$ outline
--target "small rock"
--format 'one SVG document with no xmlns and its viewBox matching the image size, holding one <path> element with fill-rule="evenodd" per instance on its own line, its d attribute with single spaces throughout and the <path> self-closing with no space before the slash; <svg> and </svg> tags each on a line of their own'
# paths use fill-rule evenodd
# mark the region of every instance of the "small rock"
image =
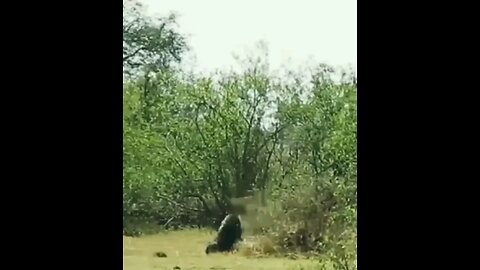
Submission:
<svg viewBox="0 0 480 270">
<path fill-rule="evenodd" d="M 155 255 L 156 257 L 163 258 L 167 257 L 167 255 L 163 252 L 156 252 Z"/>
<path fill-rule="evenodd" d="M 178 266 L 173 267 L 174 270 L 178 270 L 182 269 Z"/>
</svg>

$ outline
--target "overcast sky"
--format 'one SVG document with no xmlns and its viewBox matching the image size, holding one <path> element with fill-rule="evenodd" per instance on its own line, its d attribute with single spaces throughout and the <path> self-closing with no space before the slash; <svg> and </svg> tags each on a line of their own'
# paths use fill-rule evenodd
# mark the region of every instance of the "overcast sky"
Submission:
<svg viewBox="0 0 480 270">
<path fill-rule="evenodd" d="M 165 15 L 170 11 L 175 11 L 178 15 L 179 31 L 187 35 L 195 56 L 195 70 L 210 72 L 216 69 L 224 69 L 236 64 L 233 53 L 242 53 L 254 47 L 256 42 L 261 40 L 266 41 L 268 46 L 270 67 L 276 68 L 285 63 L 292 63 L 296 65 L 314 60 L 334 65 L 351 66 L 357 70 L 357 0 L 352 0 L 141 0 L 146 4 L 148 12 L 153 15 Z"/>
</svg>

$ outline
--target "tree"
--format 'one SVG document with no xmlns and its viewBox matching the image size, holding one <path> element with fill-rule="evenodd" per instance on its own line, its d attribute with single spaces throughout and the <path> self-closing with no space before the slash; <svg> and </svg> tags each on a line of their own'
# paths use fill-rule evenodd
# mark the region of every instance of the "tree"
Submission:
<svg viewBox="0 0 480 270">
<path fill-rule="evenodd" d="M 166 17 L 154 19 L 146 15 L 142 10 L 143 5 L 134 0 L 124 0 L 123 5 L 123 60 L 124 74 L 129 75 L 136 74 L 140 69 L 145 68 L 150 71 L 157 71 L 168 67 L 174 62 L 180 62 L 183 54 L 187 49 L 185 38 L 174 29 L 175 21 L 175 17 L 173 13 Z"/>
</svg>

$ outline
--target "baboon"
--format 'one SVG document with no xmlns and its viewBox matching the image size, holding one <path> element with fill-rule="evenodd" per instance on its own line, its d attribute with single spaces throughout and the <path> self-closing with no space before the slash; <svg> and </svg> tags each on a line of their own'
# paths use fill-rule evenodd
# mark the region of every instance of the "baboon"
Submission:
<svg viewBox="0 0 480 270">
<path fill-rule="evenodd" d="M 234 250 L 234 246 L 238 241 L 242 241 L 242 229 L 240 216 L 232 214 L 228 214 L 223 220 L 218 230 L 217 236 L 214 242 L 208 245 L 206 249 L 206 254 L 217 252 L 225 252 Z"/>
</svg>

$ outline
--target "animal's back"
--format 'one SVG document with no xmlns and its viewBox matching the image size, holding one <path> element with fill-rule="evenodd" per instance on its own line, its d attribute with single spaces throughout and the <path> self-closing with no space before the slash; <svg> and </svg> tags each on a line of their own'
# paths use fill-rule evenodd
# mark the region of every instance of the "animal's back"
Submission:
<svg viewBox="0 0 480 270">
<path fill-rule="evenodd" d="M 229 251 L 233 249 L 235 244 L 239 241 L 242 241 L 242 228 L 240 216 L 233 214 L 228 214 L 223 220 L 218 230 L 217 236 L 215 240 L 215 245 L 212 245 L 207 248 L 207 254 L 211 252 L 208 251 L 218 251 L 222 252 L 225 251 Z"/>
</svg>

